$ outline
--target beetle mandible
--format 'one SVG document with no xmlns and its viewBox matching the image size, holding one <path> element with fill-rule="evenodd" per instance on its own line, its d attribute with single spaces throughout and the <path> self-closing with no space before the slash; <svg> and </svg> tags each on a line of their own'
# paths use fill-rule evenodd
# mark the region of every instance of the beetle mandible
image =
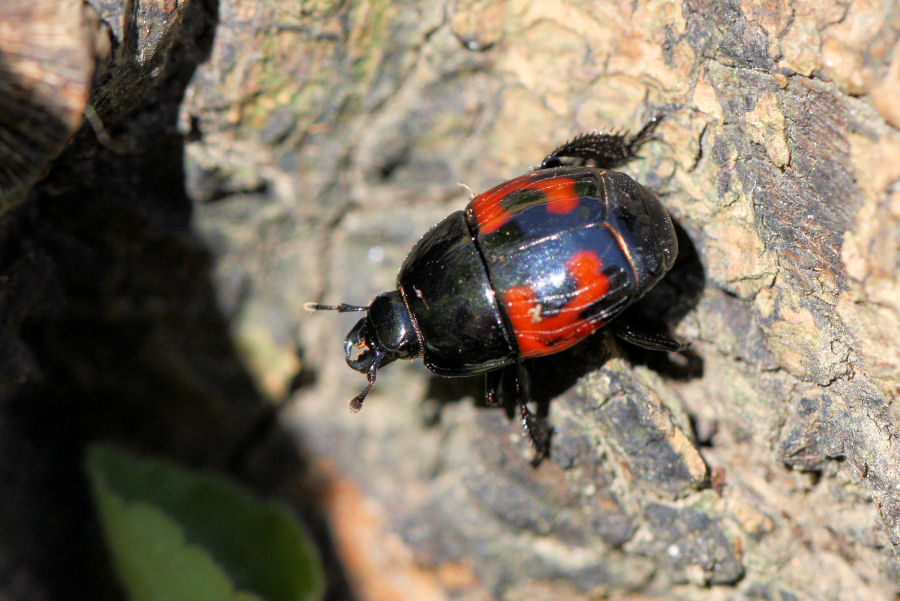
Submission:
<svg viewBox="0 0 900 601">
<path fill-rule="evenodd" d="M 486 375 L 486 403 L 497 406 L 496 392 L 504 370 L 514 370 L 517 402 L 523 425 L 535 448 L 535 465 L 549 453 L 550 428 L 529 409 L 529 376 L 523 360 L 553 354 L 570 347 L 605 325 L 621 340 L 652 350 L 681 351 L 688 345 L 663 332 L 645 332 L 635 325 L 612 320 L 652 288 L 673 265 L 679 248 L 670 216 L 655 196 L 624 173 L 610 170 L 634 157 L 639 146 L 649 138 L 662 117 L 655 116 L 634 136 L 591 132 L 578 136 L 549 153 L 536 170 L 508 181 L 473 198 L 464 210 L 453 212 L 424 235 L 412 249 L 399 270 L 396 290 L 378 294 L 367 306 L 306 304 L 305 309 L 368 312 L 345 336 L 345 353 L 348 366 L 367 375 L 367 386 L 350 403 L 351 411 L 358 412 L 374 383 L 378 369 L 395 360 L 421 358 L 430 370 L 442 376 Z"/>
</svg>

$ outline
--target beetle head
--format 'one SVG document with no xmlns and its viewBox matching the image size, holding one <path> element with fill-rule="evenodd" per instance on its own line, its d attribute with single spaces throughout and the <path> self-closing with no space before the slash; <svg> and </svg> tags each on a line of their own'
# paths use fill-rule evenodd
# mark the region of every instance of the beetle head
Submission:
<svg viewBox="0 0 900 601">
<path fill-rule="evenodd" d="M 364 400 L 374 384 L 378 368 L 397 359 L 409 359 L 419 355 L 419 343 L 411 315 L 398 290 L 377 295 L 367 307 L 343 304 L 331 306 L 308 303 L 304 306 L 308 310 L 335 310 L 340 312 L 367 311 L 367 316 L 359 320 L 346 336 L 344 345 L 346 362 L 353 369 L 367 375 L 368 384 L 362 392 L 351 400 L 350 409 L 355 412 L 360 410 Z"/>
</svg>

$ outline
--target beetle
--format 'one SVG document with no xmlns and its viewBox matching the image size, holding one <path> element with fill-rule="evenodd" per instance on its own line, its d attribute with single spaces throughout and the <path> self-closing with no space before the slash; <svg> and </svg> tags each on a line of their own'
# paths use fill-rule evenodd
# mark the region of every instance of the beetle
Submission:
<svg viewBox="0 0 900 601">
<path fill-rule="evenodd" d="M 560 146 L 544 158 L 539 168 L 475 196 L 464 210 L 455 211 L 425 234 L 411 250 L 398 272 L 397 289 L 379 294 L 367 306 L 306 304 L 305 309 L 366 313 L 347 334 L 344 345 L 347 365 L 367 375 L 367 387 L 349 403 L 352 411 L 358 412 L 374 383 L 379 369 L 397 359 L 422 359 L 430 370 L 444 377 L 486 374 L 486 404 L 497 406 L 497 391 L 505 370 L 512 370 L 521 421 L 536 450 L 535 465 L 549 453 L 550 428 L 529 409 L 529 375 L 523 361 L 563 351 L 606 325 L 618 338 L 650 350 L 681 351 L 688 345 L 664 332 L 646 332 L 632 324 L 612 320 L 650 290 L 671 268 L 679 251 L 676 235 L 669 213 L 651 192 L 623 173 L 611 170 L 634 157 L 639 146 L 649 138 L 662 117 L 653 117 L 635 136 L 587 132 Z"/>
</svg>

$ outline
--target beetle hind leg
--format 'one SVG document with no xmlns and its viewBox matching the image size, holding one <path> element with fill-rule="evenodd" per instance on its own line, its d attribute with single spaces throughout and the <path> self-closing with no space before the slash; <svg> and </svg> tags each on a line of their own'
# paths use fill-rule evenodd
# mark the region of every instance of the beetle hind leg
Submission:
<svg viewBox="0 0 900 601">
<path fill-rule="evenodd" d="M 522 421 L 522 427 L 528 435 L 535 449 L 535 455 L 531 462 L 536 467 L 545 457 L 549 456 L 552 429 L 544 418 L 533 413 L 527 406 L 531 402 L 530 389 L 530 374 L 522 363 L 518 363 L 516 374 L 516 393 L 518 406 Z"/>
<path fill-rule="evenodd" d="M 680 352 L 690 348 L 690 342 L 676 337 L 665 331 L 651 331 L 637 328 L 633 324 L 626 321 L 618 320 L 609 325 L 613 335 L 628 343 L 645 349 L 657 351 Z"/>
<path fill-rule="evenodd" d="M 497 371 L 485 373 L 485 389 L 484 400 L 485 406 L 494 408 L 503 406 L 503 401 L 501 388 L 503 376 L 506 372 L 505 368 Z"/>
<path fill-rule="evenodd" d="M 563 166 L 563 158 L 575 159 L 582 164 L 589 161 L 602 168 L 611 168 L 622 164 L 635 156 L 638 148 L 652 136 L 654 130 L 664 116 L 656 114 L 636 135 L 629 137 L 623 134 L 611 133 L 607 134 L 596 132 L 585 133 L 562 145 L 546 156 L 542 162 L 540 169 Z"/>
</svg>

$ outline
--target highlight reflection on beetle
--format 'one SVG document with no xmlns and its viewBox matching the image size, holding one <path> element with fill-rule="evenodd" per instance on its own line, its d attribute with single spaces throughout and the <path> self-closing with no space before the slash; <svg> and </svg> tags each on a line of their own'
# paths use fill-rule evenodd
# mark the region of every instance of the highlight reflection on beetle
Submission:
<svg viewBox="0 0 900 601">
<path fill-rule="evenodd" d="M 377 295 L 367 306 L 306 304 L 306 309 L 368 313 L 350 331 L 345 340 L 346 361 L 351 368 L 368 375 L 365 389 L 350 401 L 350 409 L 358 412 L 375 381 L 378 369 L 394 360 L 422 358 L 427 368 L 442 376 L 486 375 L 487 404 L 498 406 L 497 389 L 505 370 L 513 370 L 517 402 L 523 425 L 535 447 L 535 465 L 549 453 L 549 426 L 529 410 L 529 376 L 522 360 L 553 354 L 568 348 L 604 326 L 626 342 L 653 350 L 680 351 L 687 346 L 664 332 L 647 332 L 615 318 L 656 284 L 672 266 L 679 251 L 672 221 L 657 197 L 628 176 L 610 169 L 633 158 L 638 147 L 649 138 L 662 117 L 654 117 L 634 137 L 593 132 L 579 136 L 548 154 L 537 170 L 507 181 L 475 197 L 464 210 L 454 212 L 427 232 L 409 253 L 398 273 L 397 289 Z"/>
</svg>

